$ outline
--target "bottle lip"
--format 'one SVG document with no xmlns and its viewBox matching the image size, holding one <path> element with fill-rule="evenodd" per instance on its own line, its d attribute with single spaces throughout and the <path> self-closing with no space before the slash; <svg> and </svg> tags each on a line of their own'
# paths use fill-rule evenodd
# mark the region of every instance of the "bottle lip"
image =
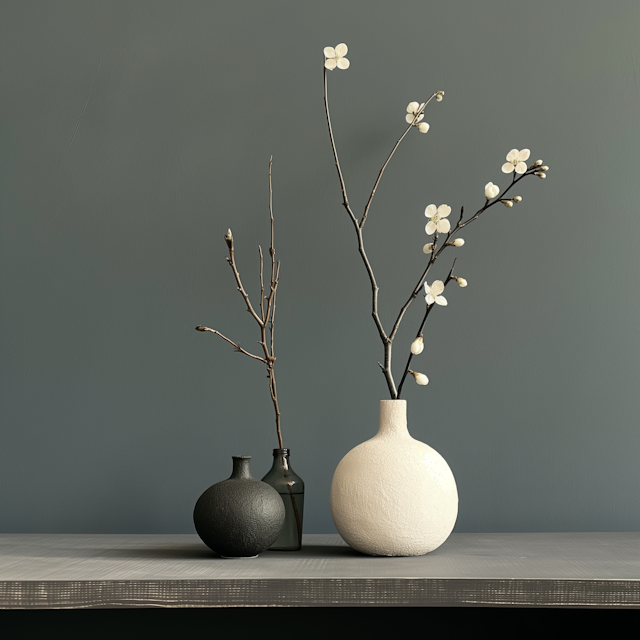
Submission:
<svg viewBox="0 0 640 640">
<path fill-rule="evenodd" d="M 282 453 L 289 454 L 290 454 L 290 449 L 286 448 L 277 448 L 272 450 L 274 455 Z"/>
</svg>

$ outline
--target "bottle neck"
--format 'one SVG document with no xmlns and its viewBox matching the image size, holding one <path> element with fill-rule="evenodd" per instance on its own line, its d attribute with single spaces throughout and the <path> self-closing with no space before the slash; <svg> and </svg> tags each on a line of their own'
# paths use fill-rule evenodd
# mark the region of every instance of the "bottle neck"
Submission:
<svg viewBox="0 0 640 640">
<path fill-rule="evenodd" d="M 290 449 L 274 449 L 273 452 L 274 462 L 274 466 L 279 466 L 286 470 L 290 469 L 289 468 L 289 461 Z"/>
<path fill-rule="evenodd" d="M 252 477 L 250 471 L 250 464 L 251 456 L 232 456 L 233 464 L 233 470 L 230 479 L 251 479 Z"/>
<path fill-rule="evenodd" d="M 407 411 L 406 400 L 382 400 L 380 403 L 380 423 L 379 430 L 377 435 L 381 437 L 390 437 L 398 435 L 403 436 L 408 436 L 407 419 Z"/>
</svg>

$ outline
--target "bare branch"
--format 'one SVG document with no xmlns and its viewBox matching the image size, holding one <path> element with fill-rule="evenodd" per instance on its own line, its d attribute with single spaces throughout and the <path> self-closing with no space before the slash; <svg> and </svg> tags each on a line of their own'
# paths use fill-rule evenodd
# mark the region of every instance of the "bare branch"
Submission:
<svg viewBox="0 0 640 640">
<path fill-rule="evenodd" d="M 245 350 L 238 344 L 234 342 L 219 332 L 219 331 L 200 325 L 195 328 L 195 329 L 202 332 L 210 332 L 219 336 L 233 346 L 235 350 L 246 355 L 263 363 L 267 365 L 267 360 L 261 357 L 250 353 Z"/>
<path fill-rule="evenodd" d="M 234 244 L 230 229 L 225 237 L 229 250 L 229 255 L 227 261 L 233 272 L 237 284 L 237 288 L 245 301 L 247 309 L 261 327 L 264 324 L 261 318 L 257 314 L 253 308 L 248 295 L 243 287 L 239 273 L 235 263 L 234 252 Z"/>
<path fill-rule="evenodd" d="M 264 313 L 264 291 L 263 268 L 263 255 L 262 250 L 259 244 L 260 270 L 260 302 L 261 318 L 264 323 L 266 319 Z"/>
</svg>

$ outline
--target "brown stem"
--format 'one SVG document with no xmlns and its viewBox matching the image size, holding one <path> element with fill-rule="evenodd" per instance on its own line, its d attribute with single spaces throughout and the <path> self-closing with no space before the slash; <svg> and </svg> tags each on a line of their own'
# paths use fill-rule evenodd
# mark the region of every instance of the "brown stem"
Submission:
<svg viewBox="0 0 640 640">
<path fill-rule="evenodd" d="M 244 354 L 265 364 L 267 364 L 267 360 L 261 357 L 250 353 L 245 350 L 238 344 L 234 342 L 219 332 L 219 331 L 200 325 L 195 328 L 195 329 L 202 332 L 210 332 L 216 334 L 229 343 L 234 346 L 235 350 Z"/>
</svg>

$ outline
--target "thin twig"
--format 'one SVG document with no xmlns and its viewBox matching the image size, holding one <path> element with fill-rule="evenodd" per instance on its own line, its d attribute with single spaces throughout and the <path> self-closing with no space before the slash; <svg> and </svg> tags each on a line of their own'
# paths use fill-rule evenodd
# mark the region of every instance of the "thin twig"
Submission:
<svg viewBox="0 0 640 640">
<path fill-rule="evenodd" d="M 200 325 L 194 328 L 202 332 L 210 332 L 216 334 L 229 343 L 235 348 L 235 350 L 244 354 L 265 364 L 267 364 L 267 360 L 264 358 L 250 353 L 244 349 L 238 344 L 234 342 L 228 338 L 218 331 L 204 326 Z"/>
<path fill-rule="evenodd" d="M 359 226 L 362 230 L 366 221 L 371 204 L 383 174 L 392 157 L 402 141 L 423 113 L 425 108 L 429 103 L 437 94 L 436 92 L 424 103 L 423 103 L 412 121 L 394 146 L 387 159 L 381 169 L 372 190 L 366 205 Z"/>
<path fill-rule="evenodd" d="M 264 323 L 266 320 L 264 313 L 264 291 L 263 268 L 263 253 L 260 245 L 259 244 L 260 270 L 260 303 L 261 317 Z"/>
<path fill-rule="evenodd" d="M 256 313 L 244 288 L 241 281 L 240 275 L 235 263 L 233 238 L 229 231 L 226 237 L 229 253 L 227 261 L 233 272 L 237 284 L 237 288 L 245 301 L 247 308 L 249 312 L 260 326 L 263 326 L 264 322 Z"/>
<path fill-rule="evenodd" d="M 349 204 L 343 175 L 341 169 L 332 129 L 328 100 L 326 67 L 324 73 L 324 103 L 330 139 L 343 197 L 343 204 L 354 226 L 358 241 L 358 249 L 364 263 L 370 282 L 372 290 L 372 309 L 371 314 L 384 346 L 385 354 L 385 364 L 383 370 L 391 396 L 395 398 L 396 390 L 390 368 L 391 360 L 391 345 L 380 320 L 378 312 L 378 296 L 379 288 L 376 281 L 375 276 L 364 247 L 364 241 L 361 228 Z"/>
</svg>

